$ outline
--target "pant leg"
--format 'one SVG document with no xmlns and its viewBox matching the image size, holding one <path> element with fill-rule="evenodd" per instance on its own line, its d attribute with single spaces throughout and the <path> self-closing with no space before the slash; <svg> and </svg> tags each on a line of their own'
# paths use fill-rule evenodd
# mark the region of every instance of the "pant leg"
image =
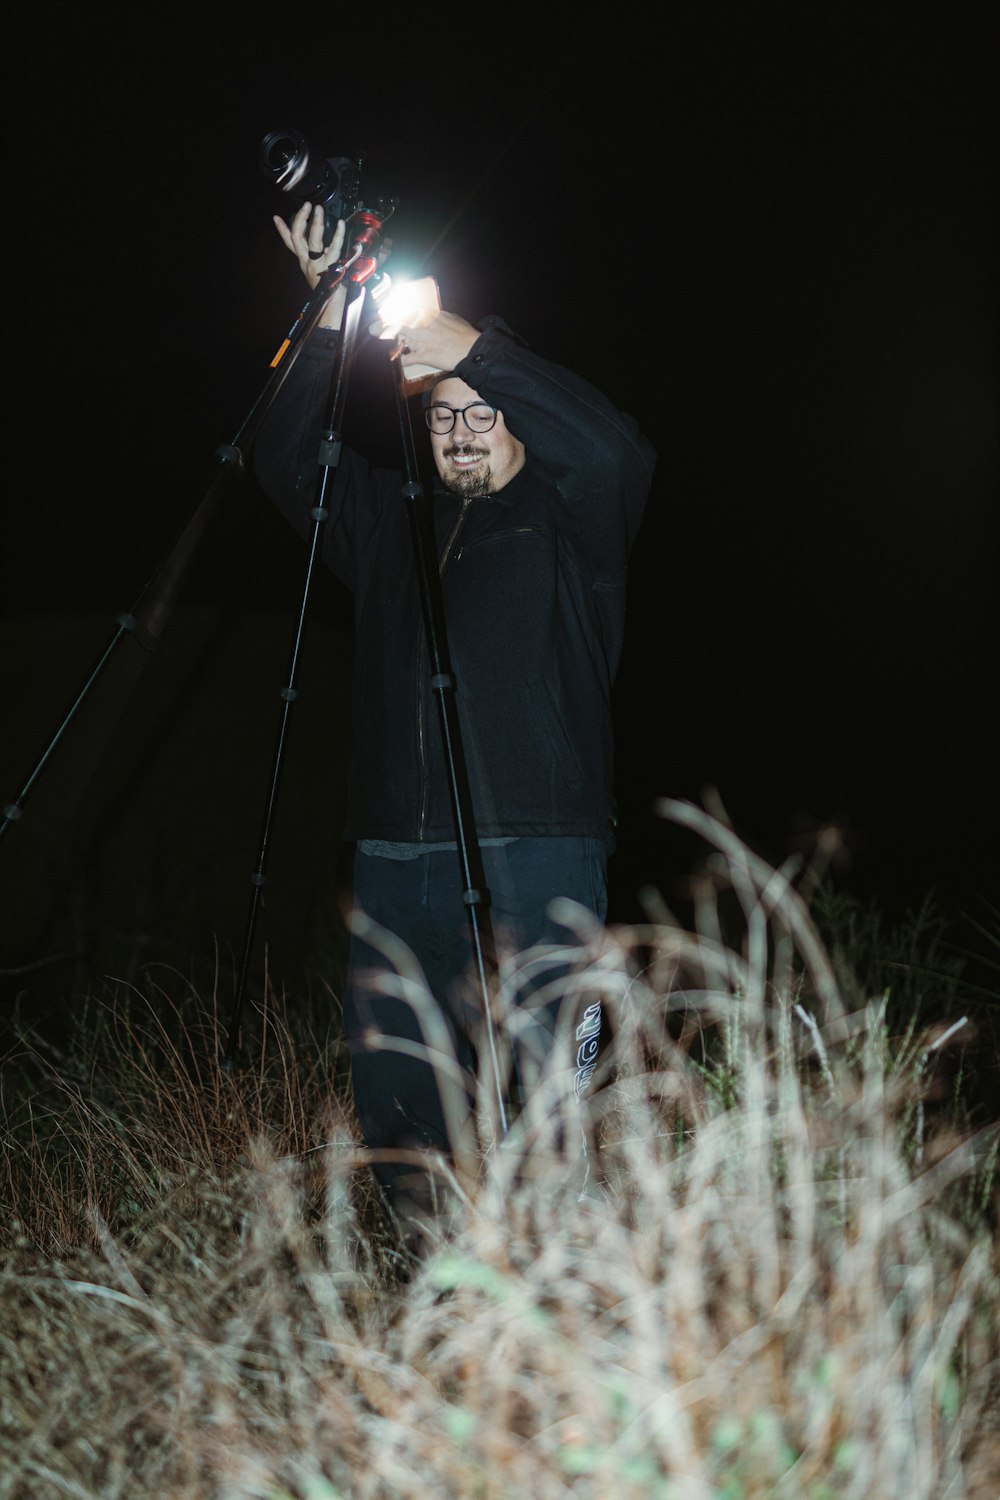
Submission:
<svg viewBox="0 0 1000 1500">
<path fill-rule="evenodd" d="M 518 1010 L 514 1023 L 517 1082 L 527 1092 L 551 1055 L 560 1030 L 564 1031 L 568 1065 L 573 1069 L 573 1091 L 582 1095 L 592 1075 L 601 1042 L 602 1018 L 598 996 L 573 982 L 580 958 L 573 933 L 552 918 L 547 908 L 556 897 L 568 897 L 586 909 L 602 924 L 607 914 L 607 849 L 601 841 L 588 837 L 523 838 L 509 845 L 483 850 L 492 903 L 493 923 L 504 966 L 505 990 Z M 523 955 L 512 964 L 510 954 Z"/>
<path fill-rule="evenodd" d="M 565 1025 L 576 1093 L 582 1093 L 592 1071 L 600 1039 L 600 1005 L 593 996 L 583 1005 L 567 992 L 573 957 L 552 957 L 573 944 L 572 934 L 548 915 L 549 902 L 560 895 L 575 900 L 603 921 L 606 915 L 606 850 L 599 840 L 574 838 L 523 839 L 482 851 L 491 898 L 491 918 L 500 954 L 536 950 L 533 962 L 519 966 L 510 992 L 518 1010 L 515 1034 L 515 1100 L 529 1090 L 551 1054 L 560 1027 Z M 431 1060 L 392 1047 L 394 1038 L 421 1049 L 427 1045 L 417 1015 L 406 1001 L 384 993 L 380 980 L 389 966 L 383 953 L 353 934 L 344 1014 L 358 1117 L 366 1143 L 388 1158 L 373 1165 L 393 1211 L 405 1225 L 433 1213 L 431 1180 L 412 1164 L 391 1159 L 393 1152 L 427 1148 L 449 1155 L 451 1144 L 438 1080 Z M 421 966 L 438 1011 L 448 1027 L 458 1062 L 472 1083 L 477 1065 L 472 1036 L 478 1029 L 477 1001 L 468 977 L 471 947 L 456 852 L 438 851 L 405 861 L 357 854 L 355 899 L 358 907 L 406 944 Z M 372 1046 L 376 1038 L 389 1045 Z"/>
<path fill-rule="evenodd" d="M 430 1150 L 450 1154 L 450 1141 L 439 1079 L 432 1060 L 421 1054 L 431 1044 L 413 1007 L 404 999 L 385 993 L 385 979 L 392 969 L 382 951 L 352 933 L 347 987 L 344 1004 L 345 1028 L 351 1058 L 356 1110 L 366 1145 L 387 1157 L 374 1163 L 374 1170 L 396 1216 L 405 1221 L 416 1211 L 429 1213 L 433 1184 L 413 1163 L 392 1159 L 393 1151 Z M 457 856 L 442 850 L 406 861 L 357 853 L 355 865 L 355 903 L 367 916 L 408 945 L 423 971 L 438 1014 L 446 1026 L 460 1068 L 474 1078 L 475 1059 L 461 1009 L 455 1002 L 455 981 L 465 968 L 468 946 Z M 431 899 L 453 870 L 454 895 L 450 905 Z M 416 1054 L 393 1045 L 400 1042 L 416 1049 Z"/>
</svg>

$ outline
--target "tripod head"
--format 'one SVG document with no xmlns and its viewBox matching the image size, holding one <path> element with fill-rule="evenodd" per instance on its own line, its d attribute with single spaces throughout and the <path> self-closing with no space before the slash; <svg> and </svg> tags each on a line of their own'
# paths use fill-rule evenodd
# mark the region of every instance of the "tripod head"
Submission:
<svg viewBox="0 0 1000 1500">
<path fill-rule="evenodd" d="M 263 174 L 282 192 L 290 193 L 300 204 L 307 201 L 324 209 L 324 244 L 330 244 L 339 219 L 350 220 L 357 215 L 368 215 L 362 226 L 367 228 L 371 219 L 386 220 L 395 209 L 397 199 L 376 193 L 367 204 L 362 182 L 366 155 L 361 151 L 354 157 L 323 157 L 297 128 L 284 128 L 268 133 L 259 147 L 258 162 Z"/>
</svg>

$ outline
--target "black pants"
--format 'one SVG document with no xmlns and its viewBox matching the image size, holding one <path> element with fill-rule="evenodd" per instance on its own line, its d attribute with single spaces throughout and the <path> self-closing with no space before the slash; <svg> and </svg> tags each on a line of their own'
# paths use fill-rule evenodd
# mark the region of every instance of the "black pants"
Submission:
<svg viewBox="0 0 1000 1500">
<path fill-rule="evenodd" d="M 420 1176 L 408 1162 L 391 1160 L 392 1152 L 423 1148 L 449 1153 L 449 1130 L 435 1065 L 425 1052 L 433 1043 L 406 997 L 384 992 L 393 981 L 391 964 L 377 947 L 354 934 L 345 1002 L 345 1025 L 352 1061 L 356 1108 L 366 1144 L 385 1156 L 375 1162 L 376 1173 L 394 1210 Z M 355 872 L 355 906 L 405 944 L 420 966 L 464 1078 L 460 1108 L 467 1111 L 477 1067 L 476 1034 L 482 1009 L 467 974 L 472 949 L 462 900 L 459 861 L 455 850 L 439 850 L 401 859 L 357 853 Z M 547 915 L 551 900 L 568 896 L 603 921 L 606 916 L 606 848 L 599 840 L 586 838 L 523 838 L 481 851 L 491 898 L 491 919 L 499 953 L 520 953 L 539 944 L 562 950 L 573 941 L 571 932 Z M 519 1010 L 512 1027 L 518 1075 L 528 1089 L 551 1050 L 558 1023 L 573 1027 L 577 1092 L 583 1091 L 597 1051 L 600 1013 L 595 1002 L 559 1022 L 567 959 L 555 952 L 518 972 L 509 990 Z"/>
</svg>

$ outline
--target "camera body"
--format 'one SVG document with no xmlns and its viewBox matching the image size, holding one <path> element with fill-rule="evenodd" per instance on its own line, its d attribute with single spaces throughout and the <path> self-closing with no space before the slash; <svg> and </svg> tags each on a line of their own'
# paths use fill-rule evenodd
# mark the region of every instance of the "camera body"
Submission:
<svg viewBox="0 0 1000 1500">
<path fill-rule="evenodd" d="M 329 245 L 339 219 L 346 220 L 363 205 L 361 190 L 363 156 L 325 158 L 311 146 L 302 132 L 292 128 L 271 131 L 261 143 L 257 160 L 264 175 L 282 191 L 292 194 L 298 201 L 322 205 L 325 213 L 324 243 Z"/>
</svg>

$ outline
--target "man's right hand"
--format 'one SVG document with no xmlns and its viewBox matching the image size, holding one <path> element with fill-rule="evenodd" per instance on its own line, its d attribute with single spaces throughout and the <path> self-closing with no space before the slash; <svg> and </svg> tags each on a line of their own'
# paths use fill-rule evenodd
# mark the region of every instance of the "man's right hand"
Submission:
<svg viewBox="0 0 1000 1500">
<path fill-rule="evenodd" d="M 274 216 L 274 223 L 283 243 L 296 257 L 311 290 L 317 286 L 321 273 L 338 260 L 344 243 L 345 223 L 340 219 L 329 247 L 323 248 L 325 214 L 323 206 L 304 202 L 288 226 L 279 216 Z M 319 327 L 340 329 L 346 298 L 346 288 L 340 284 L 331 296 Z"/>
</svg>

